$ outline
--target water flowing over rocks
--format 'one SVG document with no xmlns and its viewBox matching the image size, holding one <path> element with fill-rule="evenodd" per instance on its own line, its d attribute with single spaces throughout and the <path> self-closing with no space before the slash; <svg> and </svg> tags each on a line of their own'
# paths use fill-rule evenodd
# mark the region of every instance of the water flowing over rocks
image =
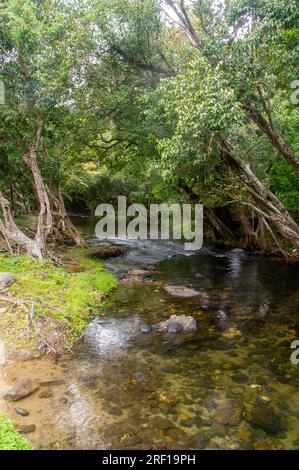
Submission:
<svg viewBox="0 0 299 470">
<path fill-rule="evenodd" d="M 97 319 L 90 323 L 87 328 L 85 334 L 85 341 L 92 352 L 105 356 L 114 356 L 121 355 L 130 346 L 130 342 L 140 331 L 141 320 L 136 314 L 134 316 L 122 319 Z"/>
</svg>

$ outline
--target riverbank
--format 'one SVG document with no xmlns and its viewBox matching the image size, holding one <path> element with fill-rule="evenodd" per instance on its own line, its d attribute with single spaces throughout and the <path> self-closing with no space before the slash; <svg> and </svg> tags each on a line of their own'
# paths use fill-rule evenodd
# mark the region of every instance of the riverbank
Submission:
<svg viewBox="0 0 299 470">
<path fill-rule="evenodd" d="M 71 348 L 75 341 L 80 337 L 88 322 L 94 314 L 99 313 L 106 296 L 116 285 L 116 279 L 112 274 L 106 271 L 101 261 L 91 257 L 89 249 L 71 249 L 64 250 L 61 266 L 55 266 L 51 260 L 36 261 L 27 255 L 12 256 L 7 254 L 0 254 L 0 271 L 11 276 L 12 284 L 0 292 L 0 337 L 5 353 L 5 357 L 2 361 L 13 359 L 22 360 L 31 359 L 48 353 L 55 354 Z"/>
</svg>

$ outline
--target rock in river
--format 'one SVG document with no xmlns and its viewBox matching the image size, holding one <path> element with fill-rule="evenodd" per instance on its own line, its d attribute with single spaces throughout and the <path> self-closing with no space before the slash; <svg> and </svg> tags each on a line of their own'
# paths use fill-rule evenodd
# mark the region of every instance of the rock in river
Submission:
<svg viewBox="0 0 299 470">
<path fill-rule="evenodd" d="M 142 324 L 140 328 L 140 331 L 143 333 L 150 333 L 152 331 L 152 327 L 150 325 L 146 324 Z"/>
<path fill-rule="evenodd" d="M 187 298 L 198 296 L 202 295 L 201 294 L 200 292 L 195 290 L 191 288 L 188 288 L 184 286 L 180 286 L 164 285 L 164 290 L 169 294 L 173 296 Z"/>
<path fill-rule="evenodd" d="M 18 429 L 21 434 L 26 434 L 33 433 L 36 429 L 36 425 L 32 424 L 28 424 L 30 425 L 24 425 L 18 426 Z"/>
<path fill-rule="evenodd" d="M 24 379 L 18 384 L 16 386 L 9 390 L 4 394 L 4 398 L 9 401 L 17 401 L 22 399 L 30 395 L 36 391 L 39 387 L 40 386 L 31 380 L 31 379 L 27 378 L 29 379 Z"/>
<path fill-rule="evenodd" d="M 11 284 L 15 282 L 16 278 L 13 274 L 5 272 L 0 272 L 0 291 L 8 288 Z"/>
<path fill-rule="evenodd" d="M 283 431 L 284 427 L 282 418 L 276 411 L 270 403 L 261 400 L 257 400 L 254 404 L 250 412 L 246 416 L 246 420 L 249 421 L 252 426 L 256 428 L 260 428 L 267 433 L 271 435 L 275 435 Z"/>
<path fill-rule="evenodd" d="M 152 326 L 153 330 L 163 332 L 176 333 L 180 331 L 196 331 L 197 327 L 197 323 L 195 319 L 191 316 L 182 315 L 178 316 L 173 314 L 170 318 L 165 321 L 161 322 Z"/>
<path fill-rule="evenodd" d="M 215 399 L 215 409 L 213 413 L 214 420 L 219 424 L 224 425 L 228 425 L 235 426 L 239 424 L 241 420 L 244 409 L 243 403 L 237 399 L 228 399 L 225 398 L 221 399 Z"/>
<path fill-rule="evenodd" d="M 15 407 L 14 409 L 15 413 L 21 416 L 25 417 L 29 415 L 29 413 L 26 409 L 19 407 Z"/>
</svg>

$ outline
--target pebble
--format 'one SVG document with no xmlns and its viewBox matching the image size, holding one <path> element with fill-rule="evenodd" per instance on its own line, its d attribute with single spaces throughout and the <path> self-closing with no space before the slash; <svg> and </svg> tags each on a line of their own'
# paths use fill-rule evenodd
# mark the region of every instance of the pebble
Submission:
<svg viewBox="0 0 299 470">
<path fill-rule="evenodd" d="M 21 416 L 25 417 L 29 415 L 29 413 L 26 409 L 19 407 L 15 407 L 14 409 L 15 413 Z"/>
<path fill-rule="evenodd" d="M 18 429 L 21 434 L 26 434 L 33 433 L 36 429 L 36 425 L 32 424 L 28 425 L 26 425 L 18 426 Z"/>
</svg>

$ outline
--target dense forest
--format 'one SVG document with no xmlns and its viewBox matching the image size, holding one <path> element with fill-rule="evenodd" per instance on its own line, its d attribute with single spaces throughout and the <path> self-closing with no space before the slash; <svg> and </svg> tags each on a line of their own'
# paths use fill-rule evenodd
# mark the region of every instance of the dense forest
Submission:
<svg viewBox="0 0 299 470">
<path fill-rule="evenodd" d="M 1 232 L 10 250 L 20 247 L 38 258 L 45 257 L 48 237 L 70 237 L 78 246 L 84 241 L 67 216 L 66 209 L 92 212 L 99 202 L 114 200 L 118 193 L 138 202 L 198 201 L 204 204 L 206 235 L 224 243 L 264 252 L 278 252 L 291 259 L 296 258 L 299 242 L 298 216 L 299 127 L 298 84 L 298 5 L 296 0 L 171 1 L 137 0 L 64 2 L 60 1 L 10 1 L 1 2 L 1 27 L 0 76 L 5 88 L 5 98 L 1 108 Z M 15 221 L 17 214 L 26 211 L 39 211 L 35 233 L 26 234 Z"/>
</svg>

